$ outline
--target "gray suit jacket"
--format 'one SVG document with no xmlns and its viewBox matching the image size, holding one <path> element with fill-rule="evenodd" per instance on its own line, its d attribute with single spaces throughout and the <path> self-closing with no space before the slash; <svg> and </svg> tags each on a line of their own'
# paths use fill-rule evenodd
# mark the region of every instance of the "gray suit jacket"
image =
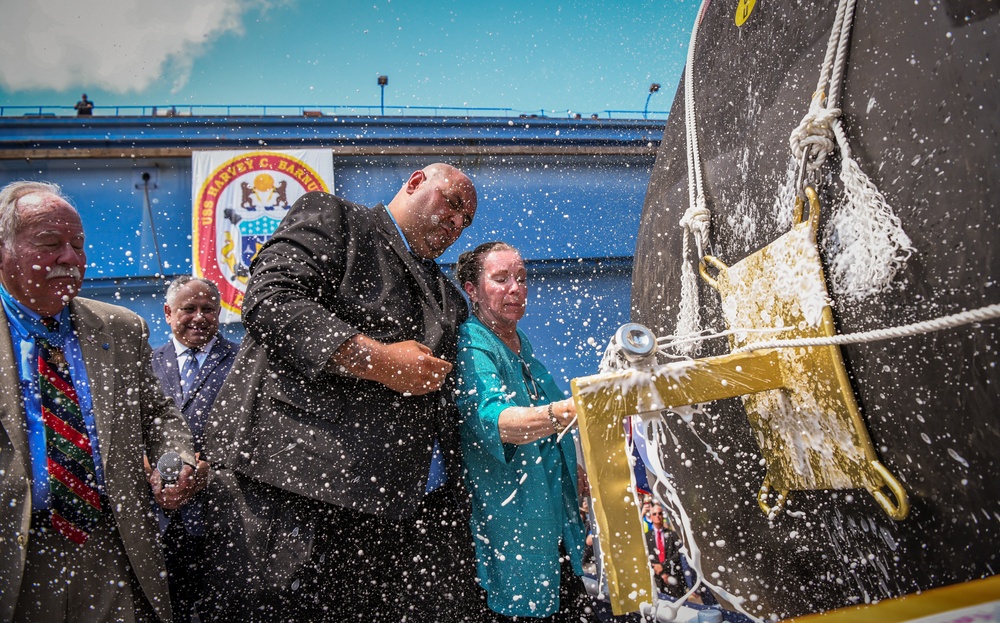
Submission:
<svg viewBox="0 0 1000 623">
<path fill-rule="evenodd" d="M 178 451 L 186 461 L 194 462 L 190 430 L 171 400 L 165 397 L 150 365 L 151 352 L 145 321 L 127 309 L 77 297 L 70 304 L 73 327 L 78 336 L 91 388 L 108 498 L 116 503 L 111 507 L 129 562 L 144 593 L 160 619 L 169 620 L 171 615 L 162 553 L 156 539 L 158 528 L 149 508 L 150 491 L 144 471 L 144 454 L 154 458 L 170 450 Z M 24 407 L 6 315 L 0 313 L 0 488 L 0 621 L 11 620 L 22 581 L 32 506 L 32 476 Z"/>
</svg>

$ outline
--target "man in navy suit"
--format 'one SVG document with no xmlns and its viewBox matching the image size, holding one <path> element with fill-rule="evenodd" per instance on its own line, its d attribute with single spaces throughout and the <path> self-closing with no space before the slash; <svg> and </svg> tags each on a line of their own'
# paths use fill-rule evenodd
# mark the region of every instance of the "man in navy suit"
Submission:
<svg viewBox="0 0 1000 623">
<path fill-rule="evenodd" d="M 683 596 L 687 590 L 682 577 L 679 546 L 680 540 L 676 532 L 666 524 L 662 506 L 655 501 L 651 506 L 649 517 L 652 522 L 649 531 L 645 533 L 645 540 L 650 562 L 655 574 L 655 582 L 658 590 L 676 599 Z"/>
<path fill-rule="evenodd" d="M 154 373 L 159 379 L 167 396 L 171 396 L 184 415 L 192 432 L 196 453 L 202 452 L 206 418 L 235 359 L 237 346 L 219 334 L 220 293 L 216 284 L 209 280 L 190 276 L 179 276 L 167 288 L 164 311 L 172 332 L 171 341 L 154 351 L 152 363 Z M 191 621 L 203 586 L 205 537 L 204 492 L 179 511 L 168 516 L 160 512 L 160 519 L 171 599 L 175 621 Z"/>
</svg>

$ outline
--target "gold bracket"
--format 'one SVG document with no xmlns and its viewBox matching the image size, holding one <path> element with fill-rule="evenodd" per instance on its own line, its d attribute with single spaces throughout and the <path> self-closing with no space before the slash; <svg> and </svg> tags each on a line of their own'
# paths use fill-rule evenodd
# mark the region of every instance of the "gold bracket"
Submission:
<svg viewBox="0 0 1000 623">
<path fill-rule="evenodd" d="M 908 496 L 900 483 L 879 461 L 857 406 L 838 345 L 757 350 L 574 379 L 572 385 L 606 573 L 613 613 L 635 612 L 643 601 L 649 601 L 650 574 L 643 541 L 639 509 L 634 506 L 630 491 L 631 480 L 622 417 L 740 396 L 768 469 L 756 500 L 764 513 L 776 516 L 784 507 L 792 490 L 865 488 L 892 519 L 903 520 L 909 512 Z M 699 269 L 706 282 L 719 292 L 729 328 L 747 329 L 729 336 L 733 351 L 769 339 L 831 336 L 836 333 L 816 242 L 820 208 L 815 191 L 807 187 L 809 215 L 804 219 L 805 202 L 797 200 L 792 229 L 764 248 L 731 267 L 707 255 Z"/>
</svg>

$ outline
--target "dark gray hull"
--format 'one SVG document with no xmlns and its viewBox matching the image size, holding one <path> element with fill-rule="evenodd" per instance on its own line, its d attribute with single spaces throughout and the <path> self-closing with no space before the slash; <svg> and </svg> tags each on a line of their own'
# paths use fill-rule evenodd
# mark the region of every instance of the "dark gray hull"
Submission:
<svg viewBox="0 0 1000 623">
<path fill-rule="evenodd" d="M 849 374 L 876 452 L 909 492 L 912 511 L 905 521 L 891 521 L 864 490 L 793 492 L 791 509 L 804 517 L 782 515 L 770 524 L 755 501 L 765 470 L 740 401 L 734 400 L 711 404 L 712 420 L 697 417 L 699 436 L 715 448 L 730 446 L 723 465 L 715 464 L 689 429 L 670 421 L 689 466 L 668 448 L 665 467 L 674 474 L 697 534 L 708 533 L 702 545 L 707 572 L 719 571 L 721 584 L 757 599 L 745 605 L 754 615 L 786 617 L 871 601 L 992 575 L 1000 564 L 1000 323 L 842 348 Z M 916 250 L 890 290 L 856 305 L 834 296 L 834 314 L 841 334 L 901 325 L 1000 302 L 1000 8 L 1000 2 L 858 1 L 843 96 L 844 122 L 856 160 L 889 201 Z M 750 19 L 739 29 L 734 22 L 735 2 L 714 1 L 708 8 L 695 50 L 694 89 L 705 188 L 712 213 L 712 253 L 730 266 L 786 231 L 774 208 L 775 195 L 786 182 L 790 134 L 808 110 L 836 10 L 836 3 L 758 0 Z M 679 302 L 682 233 L 678 224 L 688 204 L 683 85 L 676 96 L 647 194 L 634 263 L 632 318 L 662 335 L 674 332 Z M 724 328 L 718 295 L 701 284 L 702 325 Z M 820 200 L 826 211 L 841 193 L 838 159 L 826 165 Z M 723 340 L 702 349 L 701 356 L 729 352 Z"/>
</svg>

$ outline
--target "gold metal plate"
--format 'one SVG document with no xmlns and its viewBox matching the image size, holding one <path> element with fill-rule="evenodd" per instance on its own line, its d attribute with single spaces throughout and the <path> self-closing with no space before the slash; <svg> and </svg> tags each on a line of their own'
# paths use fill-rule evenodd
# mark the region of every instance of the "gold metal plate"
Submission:
<svg viewBox="0 0 1000 623">
<path fill-rule="evenodd" d="M 743 396 L 749 422 L 767 464 L 767 473 L 757 501 L 765 512 L 777 512 L 791 490 L 863 488 L 871 492 L 888 515 L 897 521 L 906 517 L 909 508 L 906 493 L 896 479 L 879 462 L 856 403 L 838 345 L 779 349 L 782 388 Z M 820 208 L 815 192 L 808 187 L 809 219 L 803 219 L 804 202 L 798 201 L 792 230 L 730 268 L 711 256 L 705 258 L 701 276 L 721 294 L 723 312 L 730 328 L 751 329 L 788 329 L 777 334 L 745 332 L 729 336 L 732 350 L 775 338 L 797 338 L 833 336 L 836 332 L 816 242 Z M 778 503 L 771 507 L 768 500 L 770 491 L 778 492 Z M 715 278 L 709 275 L 709 265 L 719 271 Z M 887 487 L 897 501 L 893 502 L 883 489 Z"/>
<path fill-rule="evenodd" d="M 610 605 L 616 615 L 637 611 L 643 602 L 651 602 L 651 571 L 646 553 L 639 508 L 634 505 L 631 489 L 631 471 L 622 419 L 628 415 L 651 412 L 658 413 L 664 409 L 737 396 L 782 386 L 777 351 L 772 350 L 675 363 L 646 370 L 629 370 L 574 379 L 571 384 L 579 422 L 581 443 L 588 476 L 602 555 L 602 569 L 608 580 Z"/>
</svg>

